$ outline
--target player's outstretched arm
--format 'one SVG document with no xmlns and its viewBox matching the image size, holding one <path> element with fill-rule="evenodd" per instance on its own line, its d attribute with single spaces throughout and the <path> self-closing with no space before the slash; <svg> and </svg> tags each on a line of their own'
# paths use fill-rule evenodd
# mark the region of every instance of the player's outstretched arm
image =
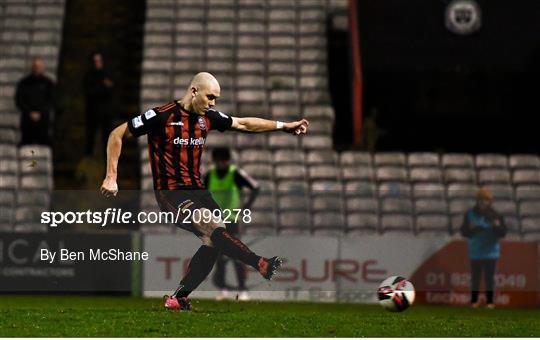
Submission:
<svg viewBox="0 0 540 340">
<path fill-rule="evenodd" d="M 112 131 L 109 135 L 107 146 L 107 161 L 106 176 L 101 187 L 101 193 L 107 197 L 116 196 L 118 191 L 117 178 L 117 167 L 122 148 L 122 138 L 132 136 L 127 126 L 127 123 L 123 123 Z"/>
<path fill-rule="evenodd" d="M 232 117 L 232 122 L 231 129 L 243 132 L 260 132 L 283 131 L 297 135 L 306 134 L 308 129 L 309 123 L 305 118 L 298 121 L 290 122 L 282 122 L 253 117 Z"/>
</svg>

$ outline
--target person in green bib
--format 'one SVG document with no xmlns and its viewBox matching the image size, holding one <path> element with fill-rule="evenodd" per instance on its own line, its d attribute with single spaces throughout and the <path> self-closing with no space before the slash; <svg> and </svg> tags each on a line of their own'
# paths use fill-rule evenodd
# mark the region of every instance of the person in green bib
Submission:
<svg viewBox="0 0 540 340">
<path fill-rule="evenodd" d="M 235 223 L 236 214 L 233 209 L 240 209 L 245 210 L 249 209 L 255 200 L 259 192 L 259 184 L 243 170 L 231 164 L 231 155 L 229 149 L 219 147 L 212 150 L 212 158 L 214 165 L 205 175 L 204 180 L 207 188 L 222 210 L 226 226 L 227 231 L 238 238 L 240 232 L 238 223 Z M 226 283 L 225 276 L 225 267 L 227 260 L 223 254 L 219 254 L 216 264 L 216 270 L 214 276 L 214 283 L 221 290 L 221 294 L 216 298 L 219 300 L 230 298 L 229 287 Z M 248 300 L 249 297 L 245 283 L 246 271 L 245 267 L 241 262 L 233 261 L 237 277 L 239 293 L 238 300 Z M 243 203 L 242 188 L 246 188 L 250 191 L 247 199 Z M 241 212 L 239 216 L 243 216 Z"/>
</svg>

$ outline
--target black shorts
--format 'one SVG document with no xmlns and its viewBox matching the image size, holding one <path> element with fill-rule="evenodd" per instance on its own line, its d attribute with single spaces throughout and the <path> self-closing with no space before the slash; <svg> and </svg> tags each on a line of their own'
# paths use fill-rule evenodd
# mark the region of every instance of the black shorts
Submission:
<svg viewBox="0 0 540 340">
<path fill-rule="evenodd" d="M 212 211 L 217 210 L 221 210 L 219 206 L 215 201 L 209 191 L 204 189 L 186 189 L 184 190 L 156 190 L 155 195 L 160 209 L 165 212 L 171 212 L 176 215 L 179 208 L 182 212 L 186 209 L 193 211 L 204 208 Z M 192 223 L 183 223 L 181 218 L 176 225 L 179 228 L 192 232 L 199 237 L 203 234 L 199 232 Z"/>
</svg>

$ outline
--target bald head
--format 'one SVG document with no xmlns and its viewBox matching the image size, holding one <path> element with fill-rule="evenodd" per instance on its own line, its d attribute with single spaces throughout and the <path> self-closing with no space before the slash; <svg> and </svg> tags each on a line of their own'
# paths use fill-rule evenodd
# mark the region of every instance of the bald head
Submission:
<svg viewBox="0 0 540 340">
<path fill-rule="evenodd" d="M 220 85 L 216 78 L 211 74 L 207 72 L 200 72 L 193 77 L 187 90 L 186 95 L 182 100 L 182 103 L 188 107 L 190 111 L 192 111 L 200 115 L 205 115 L 207 110 L 215 106 L 216 100 L 220 95 Z"/>
</svg>

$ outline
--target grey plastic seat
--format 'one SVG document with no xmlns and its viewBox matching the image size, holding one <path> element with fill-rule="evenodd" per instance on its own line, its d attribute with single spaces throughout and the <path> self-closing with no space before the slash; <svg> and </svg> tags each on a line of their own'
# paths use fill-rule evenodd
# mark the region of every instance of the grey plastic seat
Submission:
<svg viewBox="0 0 540 340">
<path fill-rule="evenodd" d="M 14 191 L 8 190 L 0 190 L 0 206 L 14 207 L 15 205 L 15 195 Z"/>
<path fill-rule="evenodd" d="M 18 185 L 17 175 L 0 174 L 0 190 L 13 190 L 17 189 Z"/>
<path fill-rule="evenodd" d="M 522 185 L 518 185 L 516 188 L 515 192 L 516 200 L 520 201 L 527 200 L 540 200 L 540 185 L 531 185 L 526 184 Z"/>
<path fill-rule="evenodd" d="M 507 184 L 492 184 L 488 186 L 491 191 L 492 191 L 494 199 L 497 200 L 513 200 L 514 196 L 514 191 L 511 185 Z"/>
<path fill-rule="evenodd" d="M 318 212 L 327 211 L 338 211 L 340 212 L 344 210 L 344 206 L 343 201 L 340 195 L 326 195 L 322 196 L 316 196 L 311 198 L 311 207 L 312 211 L 320 211 Z"/>
<path fill-rule="evenodd" d="M 540 201 L 524 201 L 519 203 L 519 213 L 522 218 L 529 217 L 540 217 Z"/>
<path fill-rule="evenodd" d="M 407 198 L 411 197 L 411 185 L 406 182 L 387 182 L 379 184 L 378 189 L 378 196 L 381 198 Z"/>
<path fill-rule="evenodd" d="M 303 164 L 305 160 L 305 156 L 303 151 L 290 149 L 283 150 L 276 150 L 273 155 L 273 161 L 277 164 L 281 165 L 282 164 Z"/>
<path fill-rule="evenodd" d="M 13 207 L 9 206 L 0 205 L 0 226 L 9 226 L 9 228 L 7 228 L 3 231 L 11 230 L 15 219 L 15 210 Z"/>
<path fill-rule="evenodd" d="M 515 170 L 513 173 L 512 180 L 514 185 L 527 184 L 536 184 L 534 185 L 540 184 L 540 170 L 528 169 L 524 169 L 526 170 Z"/>
<path fill-rule="evenodd" d="M 416 214 L 447 214 L 448 210 L 448 206 L 446 200 L 438 199 L 431 198 L 429 199 L 420 199 L 416 200 L 414 204 L 415 206 L 415 210 Z"/>
<path fill-rule="evenodd" d="M 17 138 L 17 130 L 16 130 L 12 128 L 0 128 L 0 143 L 13 144 L 17 143 L 18 139 Z"/>
<path fill-rule="evenodd" d="M 335 166 L 329 165 L 312 165 L 307 168 L 310 180 L 339 180 L 339 170 Z"/>
<path fill-rule="evenodd" d="M 413 205 L 410 199 L 406 199 L 388 198 L 381 200 L 380 204 L 381 210 L 384 214 L 388 213 L 399 214 L 397 213 L 405 214 L 409 214 L 413 212 Z"/>
<path fill-rule="evenodd" d="M 239 134 L 236 138 L 236 145 L 238 148 L 243 150 L 248 149 L 255 149 L 259 150 L 267 146 L 267 134 Z"/>
<path fill-rule="evenodd" d="M 422 168 L 417 167 L 410 169 L 409 176 L 412 183 L 422 182 L 437 183 L 442 182 L 442 171 L 438 168 Z"/>
<path fill-rule="evenodd" d="M 359 233 L 374 233 L 378 232 L 379 226 L 379 218 L 378 214 L 370 213 L 349 213 L 346 218 L 347 224 L 347 228 L 348 234 Z"/>
<path fill-rule="evenodd" d="M 242 164 L 255 163 L 271 163 L 272 161 L 272 153 L 267 150 L 261 149 L 263 150 L 252 150 L 248 149 L 243 151 L 240 154 L 240 160 Z"/>
<path fill-rule="evenodd" d="M 42 145 L 27 145 L 19 147 L 19 159 L 47 159 L 52 161 L 52 151 L 50 147 Z"/>
<path fill-rule="evenodd" d="M 513 236 L 517 238 L 521 237 L 521 227 L 520 220 L 517 216 L 507 215 L 503 216 L 504 222 L 506 226 L 507 230 L 507 236 Z"/>
<path fill-rule="evenodd" d="M 297 138 L 291 138 L 290 136 L 283 134 L 270 134 L 268 137 L 268 147 L 272 148 L 273 149 L 297 149 L 299 146 L 299 139 Z"/>
<path fill-rule="evenodd" d="M 306 159 L 307 163 L 311 165 L 320 164 L 325 164 L 330 165 L 335 167 L 337 163 L 337 159 L 338 159 L 336 152 L 332 150 L 318 150 L 314 151 L 311 151 L 307 153 L 307 155 Z"/>
<path fill-rule="evenodd" d="M 512 169 L 540 169 L 540 158 L 538 155 L 526 154 L 515 154 L 510 156 L 509 160 L 509 164 Z"/>
<path fill-rule="evenodd" d="M 17 205 L 22 206 L 30 206 L 49 207 L 51 202 L 50 194 L 46 191 L 26 190 L 19 190 L 17 193 Z M 154 200 L 155 202 L 155 197 Z"/>
<path fill-rule="evenodd" d="M 328 149 L 332 148 L 333 142 L 331 137 L 327 135 L 311 135 L 307 134 L 309 135 L 304 136 L 301 141 L 302 147 L 309 150 L 318 149 Z"/>
<path fill-rule="evenodd" d="M 372 182 L 358 181 L 349 181 L 345 183 L 344 192 L 347 197 L 376 197 L 377 193 L 376 185 Z"/>
<path fill-rule="evenodd" d="M 517 215 L 517 207 L 515 202 L 511 200 L 495 200 L 493 203 L 493 207 L 497 212 L 505 217 L 508 216 L 516 217 Z"/>
<path fill-rule="evenodd" d="M 274 168 L 274 172 L 275 178 L 282 180 L 285 179 L 291 179 L 304 180 L 306 175 L 306 170 L 304 166 L 299 164 L 288 164 L 286 165 L 276 165 Z"/>
<path fill-rule="evenodd" d="M 19 167 L 21 174 L 39 174 L 52 175 L 53 170 L 52 167 L 52 163 L 50 160 L 42 159 L 31 160 L 29 159 L 21 159 L 19 163 Z"/>
<path fill-rule="evenodd" d="M 260 164 L 247 164 L 243 166 L 243 169 L 251 176 L 258 179 L 260 178 L 263 179 L 271 179 L 273 174 L 273 168 L 271 164 L 262 164 L 258 163 Z"/>
<path fill-rule="evenodd" d="M 421 152 L 416 153 L 411 153 L 407 156 L 407 160 L 408 166 L 412 168 L 419 167 L 423 168 L 430 167 L 438 168 L 440 166 L 440 162 L 439 155 L 435 153 Z"/>
<path fill-rule="evenodd" d="M 473 208 L 476 203 L 474 199 L 454 199 L 449 202 L 449 210 L 450 214 L 454 216 L 457 215 L 461 216 L 470 209 Z"/>
<path fill-rule="evenodd" d="M 340 154 L 340 163 L 342 166 L 345 165 L 367 165 L 371 166 L 373 162 L 372 159 L 372 155 L 368 152 L 349 151 L 345 151 Z"/>
<path fill-rule="evenodd" d="M 447 187 L 447 195 L 448 199 L 461 198 L 475 198 L 478 190 L 477 186 L 473 184 L 459 183 L 452 183 L 454 184 L 449 184 Z"/>
<path fill-rule="evenodd" d="M 386 214 L 381 216 L 381 220 L 380 229 L 382 233 L 394 232 L 413 235 L 414 233 L 414 223 L 413 219 L 410 215 L 404 214 Z"/>
<path fill-rule="evenodd" d="M 388 181 L 403 182 L 408 180 L 407 174 L 407 170 L 403 167 L 380 167 L 376 169 L 376 177 L 377 181 Z"/>
<path fill-rule="evenodd" d="M 474 161 L 473 156 L 469 154 L 457 153 L 447 153 L 442 156 L 441 163 L 444 168 L 468 168 L 472 169 L 474 166 Z"/>
<path fill-rule="evenodd" d="M 7 159 L 17 159 L 18 155 L 17 148 L 14 144 L 0 144 L 0 159 L 4 160 Z"/>
<path fill-rule="evenodd" d="M 0 159 L 0 173 L 7 175 L 15 176 L 18 174 L 19 166 L 18 162 L 16 160 L 12 159 Z"/>
<path fill-rule="evenodd" d="M 303 210 L 305 211 L 309 209 L 309 201 L 307 196 L 303 195 L 286 194 L 284 195 L 280 195 L 277 197 L 278 207 L 279 211 L 298 210 Z"/>
<path fill-rule="evenodd" d="M 507 156 L 500 154 L 478 154 L 475 159 L 476 167 L 479 169 L 488 168 L 507 169 L 508 165 L 508 160 Z"/>
<path fill-rule="evenodd" d="M 360 212 L 369 213 L 373 213 L 377 214 L 379 210 L 379 201 L 375 198 L 355 197 L 351 197 L 345 200 L 346 210 L 349 213 Z"/>
<path fill-rule="evenodd" d="M 419 198 L 427 198 L 444 199 L 445 195 L 445 188 L 442 184 L 434 183 L 418 183 L 413 185 L 413 196 L 418 199 Z"/>
<path fill-rule="evenodd" d="M 406 164 L 406 157 L 404 153 L 398 152 L 379 152 L 374 154 L 374 161 L 375 165 L 379 167 L 383 166 L 400 167 L 404 167 Z"/>
<path fill-rule="evenodd" d="M 481 169 L 478 174 L 478 179 L 480 184 L 490 184 L 494 183 L 501 184 L 510 184 L 510 172 L 505 169 Z"/>
<path fill-rule="evenodd" d="M 35 207 L 29 206 L 26 206 L 22 207 L 18 207 L 16 208 L 15 217 L 15 222 L 18 223 L 40 223 L 41 219 L 41 213 L 46 209 Z"/>
<path fill-rule="evenodd" d="M 254 210 L 262 211 L 273 210 L 276 206 L 276 200 L 274 196 L 274 195 L 266 193 L 260 193 L 257 197 L 252 206 L 253 211 Z"/>
<path fill-rule="evenodd" d="M 474 170 L 470 168 L 449 168 L 445 170 L 444 176 L 446 183 L 476 183 L 476 174 Z"/>
<path fill-rule="evenodd" d="M 251 223 L 243 223 L 241 224 L 246 234 L 254 235 L 256 234 L 260 235 L 264 235 L 275 234 L 277 223 L 276 214 L 272 212 L 264 211 L 253 210 L 251 213 Z"/>
<path fill-rule="evenodd" d="M 368 166 L 341 166 L 341 173 L 342 179 L 348 181 L 352 180 L 373 181 L 374 179 L 374 172 L 372 167 Z"/>
<path fill-rule="evenodd" d="M 311 183 L 310 187 L 311 195 L 315 196 L 318 195 L 340 195 L 343 191 L 343 186 L 340 181 L 322 180 L 316 180 Z"/>
<path fill-rule="evenodd" d="M 341 213 L 337 212 L 329 211 L 319 212 L 315 212 L 313 215 L 313 226 L 315 233 L 319 233 L 322 229 L 326 232 L 331 231 L 332 233 L 336 232 L 340 233 L 344 231 L 344 228 L 346 224 L 344 217 Z"/>
<path fill-rule="evenodd" d="M 521 221 L 521 230 L 525 238 L 531 238 L 532 235 L 534 239 L 540 239 L 540 217 L 526 217 L 528 218 L 523 218 Z"/>
<path fill-rule="evenodd" d="M 279 214 L 279 228 L 284 229 L 300 229 L 306 231 L 310 231 L 311 225 L 311 218 L 307 212 L 299 211 L 292 211 L 288 212 L 283 212 Z"/>
<path fill-rule="evenodd" d="M 450 231 L 450 221 L 447 214 L 432 214 L 430 215 L 419 215 L 416 219 L 416 228 L 417 232 L 421 234 L 427 232 L 431 233 L 444 234 L 448 234 Z"/>
<path fill-rule="evenodd" d="M 17 233 L 29 233 L 48 232 L 50 228 L 47 225 L 39 223 L 29 223 L 23 222 L 21 223 L 16 223 L 13 228 L 13 231 Z"/>
<path fill-rule="evenodd" d="M 282 180 L 277 183 L 277 190 L 279 194 L 301 194 L 308 195 L 309 193 L 309 187 L 307 183 L 308 182 L 303 181 L 293 180 Z"/>
</svg>

